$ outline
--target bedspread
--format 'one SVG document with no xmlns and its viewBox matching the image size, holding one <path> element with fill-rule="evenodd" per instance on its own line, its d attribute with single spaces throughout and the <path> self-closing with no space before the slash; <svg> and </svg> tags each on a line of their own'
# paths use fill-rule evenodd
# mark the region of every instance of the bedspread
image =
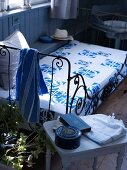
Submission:
<svg viewBox="0 0 127 170">
<path fill-rule="evenodd" d="M 114 75 L 118 73 L 120 70 L 125 60 L 126 56 L 126 51 L 123 51 L 105 47 L 90 44 L 82 43 L 78 41 L 74 40 L 75 41 L 72 41 L 68 44 L 52 53 L 53 55 L 66 57 L 70 60 L 71 64 L 71 76 L 72 76 L 78 73 L 82 75 L 85 81 L 88 93 L 91 97 L 96 94 L 102 94 L 102 90 L 109 81 L 113 81 L 114 77 Z M 60 110 L 58 109 L 59 113 L 64 113 L 64 108 L 62 107 L 66 105 L 66 91 L 67 75 L 68 67 L 66 63 L 66 61 L 60 69 L 59 67 L 55 66 L 53 71 L 54 73 L 54 80 L 53 87 L 52 102 L 58 107 L 60 106 Z M 53 59 L 50 57 L 46 57 L 40 60 L 41 70 L 42 70 L 45 81 L 48 88 L 50 91 L 51 75 L 51 63 Z M 70 101 L 74 91 L 75 87 L 74 83 L 71 83 L 70 90 Z M 84 94 L 80 91 L 79 91 L 76 97 L 77 99 L 80 97 L 84 97 Z M 126 68 L 124 67 L 122 71 L 122 75 L 126 76 Z M 75 100 L 72 107 L 74 108 L 77 100 L 75 99 Z M 119 76 L 119 82 L 124 78 L 120 76 Z M 87 104 L 91 102 L 88 100 L 86 107 L 88 107 Z"/>
<path fill-rule="evenodd" d="M 84 79 L 87 89 L 89 96 L 91 97 L 97 94 L 98 99 L 100 98 L 102 93 L 105 86 L 109 81 L 113 82 L 115 78 L 115 74 L 117 74 L 120 70 L 122 74 L 118 76 L 118 82 L 122 81 L 122 79 L 127 75 L 126 64 L 121 71 L 121 68 L 125 60 L 127 52 L 125 51 L 110 48 L 91 44 L 84 43 L 74 40 L 73 41 L 53 52 L 52 54 L 56 56 L 62 56 L 66 58 L 70 61 L 71 65 L 71 76 L 72 76 L 78 73 L 82 75 Z M 67 82 L 68 66 L 66 62 L 67 61 L 63 61 L 63 66 L 58 68 L 57 64 L 53 66 L 53 76 L 54 78 L 53 83 L 51 103 L 51 110 L 64 114 L 65 112 L 66 101 L 67 91 Z M 51 85 L 52 67 L 52 61 L 54 58 L 50 56 L 46 56 L 40 60 L 40 65 L 44 80 L 48 89 L 48 92 L 50 92 Z M 40 107 L 47 109 L 48 107 L 49 95 L 40 96 Z M 84 93 L 80 89 L 73 103 L 72 108 L 72 112 L 76 112 L 74 110 L 78 97 L 84 98 Z M 81 115 L 89 114 L 93 111 L 89 111 L 86 113 L 91 102 L 88 98 L 87 98 L 84 110 L 82 111 Z M 70 85 L 69 98 L 69 106 L 75 89 L 75 87 L 73 80 Z M 9 97 L 7 91 L 1 90 L 1 95 L 5 98 Z M 11 89 L 11 96 L 14 100 L 15 96 L 15 89 Z M 101 103 L 101 100 L 98 102 Z"/>
</svg>

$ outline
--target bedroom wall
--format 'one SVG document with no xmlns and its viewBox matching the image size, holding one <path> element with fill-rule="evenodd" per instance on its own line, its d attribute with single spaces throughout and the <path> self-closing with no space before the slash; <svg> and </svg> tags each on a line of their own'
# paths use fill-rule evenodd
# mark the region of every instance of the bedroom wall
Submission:
<svg viewBox="0 0 127 170">
<path fill-rule="evenodd" d="M 38 40 L 39 36 L 42 35 L 46 34 L 51 35 L 53 34 L 56 28 L 64 28 L 68 30 L 70 34 L 76 34 L 79 39 L 84 39 L 84 34 L 79 34 L 82 33 L 84 29 L 86 24 L 84 16 L 83 16 L 81 12 L 80 16 L 75 20 L 69 20 L 51 19 L 50 16 L 50 7 L 48 6 L 45 7 L 43 7 L 35 8 L 31 10 L 19 11 L 21 12 L 15 13 L 18 11 L 12 12 L 14 13 L 10 12 L 7 16 L 6 13 L 3 17 L 0 13 L 0 40 L 2 40 L 12 33 L 15 29 L 19 29 L 25 36 L 29 44 L 33 44 L 34 42 Z M 84 7 L 91 8 L 93 5 L 98 4 L 102 4 L 107 3 L 107 0 L 84 0 L 80 0 L 80 7 Z M 122 1 L 116 0 L 110 0 L 110 3 L 114 4 L 119 3 Z M 126 0 L 122 0 L 125 2 L 126 4 Z"/>
<path fill-rule="evenodd" d="M 0 17 L 0 40 L 4 39 L 5 38 L 12 33 L 15 29 L 19 29 L 25 36 L 29 44 L 31 44 L 38 39 L 41 34 L 45 34 L 49 32 L 50 24 L 51 23 L 49 17 L 49 7 L 42 7 L 40 8 L 36 8 L 31 10 L 21 11 L 17 13 L 7 15 L 7 16 Z M 52 25 L 51 29 L 53 29 L 56 25 L 58 23 L 54 22 Z"/>
<path fill-rule="evenodd" d="M 46 35 L 44 34 L 52 35 L 54 32 L 56 28 L 64 28 L 68 30 L 70 34 L 78 33 L 83 30 L 84 26 L 84 22 L 82 18 L 80 17 L 78 17 L 78 19 L 67 20 L 53 19 L 50 18 L 50 6 L 46 6 L 46 7 L 35 8 L 30 10 L 24 10 L 17 13 L 16 12 L 16 11 L 12 13 L 6 15 L 6 14 L 2 16 L 0 14 L 0 40 L 3 40 L 15 30 L 18 29 L 24 34 L 29 44 L 33 44 L 36 40 L 37 41 L 40 35 Z"/>
</svg>

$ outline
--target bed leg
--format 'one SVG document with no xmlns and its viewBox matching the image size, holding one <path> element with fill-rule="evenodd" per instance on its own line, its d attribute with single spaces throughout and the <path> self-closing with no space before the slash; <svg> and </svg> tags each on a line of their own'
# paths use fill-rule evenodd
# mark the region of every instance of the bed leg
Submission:
<svg viewBox="0 0 127 170">
<path fill-rule="evenodd" d="M 97 157 L 94 157 L 93 166 L 93 170 L 97 170 L 97 164 L 98 160 Z"/>
<path fill-rule="evenodd" d="M 123 146 L 120 151 L 119 153 L 118 151 L 118 154 L 116 162 L 116 170 L 121 170 L 121 165 L 122 167 L 123 160 L 125 153 L 125 147 Z"/>
<path fill-rule="evenodd" d="M 51 160 L 51 152 L 47 147 L 46 154 L 46 168 L 44 169 L 49 170 L 50 170 Z"/>
</svg>

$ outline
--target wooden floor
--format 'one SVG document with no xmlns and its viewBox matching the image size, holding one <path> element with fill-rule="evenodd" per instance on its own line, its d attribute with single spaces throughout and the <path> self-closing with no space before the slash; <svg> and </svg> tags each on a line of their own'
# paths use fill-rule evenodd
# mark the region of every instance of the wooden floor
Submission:
<svg viewBox="0 0 127 170">
<path fill-rule="evenodd" d="M 122 119 L 126 126 L 127 128 L 127 78 L 110 97 L 98 108 L 97 113 L 102 113 L 107 115 L 111 115 L 113 113 L 115 114 L 116 118 L 121 119 Z M 115 170 L 116 161 L 117 155 L 115 154 L 111 154 L 113 155 L 107 155 L 99 158 L 98 163 L 98 170 Z M 93 159 L 91 158 L 92 159 L 85 160 L 79 163 L 80 162 L 73 162 L 69 169 L 70 170 L 92 170 L 92 163 Z M 52 160 L 51 169 L 54 170 L 61 170 L 62 168 L 61 162 L 59 156 L 56 154 L 52 156 Z M 127 170 L 127 152 L 126 150 L 126 154 L 124 158 L 122 166 L 122 170 Z"/>
</svg>

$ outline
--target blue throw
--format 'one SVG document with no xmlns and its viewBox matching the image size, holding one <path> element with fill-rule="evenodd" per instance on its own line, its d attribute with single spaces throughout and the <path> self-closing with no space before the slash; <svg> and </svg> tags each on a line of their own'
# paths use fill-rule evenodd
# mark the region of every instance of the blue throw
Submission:
<svg viewBox="0 0 127 170">
<path fill-rule="evenodd" d="M 16 98 L 19 102 L 19 108 L 21 113 L 25 119 L 29 122 L 33 122 L 38 123 L 39 121 L 40 107 L 39 92 L 42 94 L 48 93 L 48 92 L 47 88 L 43 79 L 42 73 L 40 69 L 39 62 L 38 51 L 34 49 L 30 48 L 32 49 L 22 49 L 20 52 L 20 58 L 19 65 L 16 77 Z"/>
</svg>

